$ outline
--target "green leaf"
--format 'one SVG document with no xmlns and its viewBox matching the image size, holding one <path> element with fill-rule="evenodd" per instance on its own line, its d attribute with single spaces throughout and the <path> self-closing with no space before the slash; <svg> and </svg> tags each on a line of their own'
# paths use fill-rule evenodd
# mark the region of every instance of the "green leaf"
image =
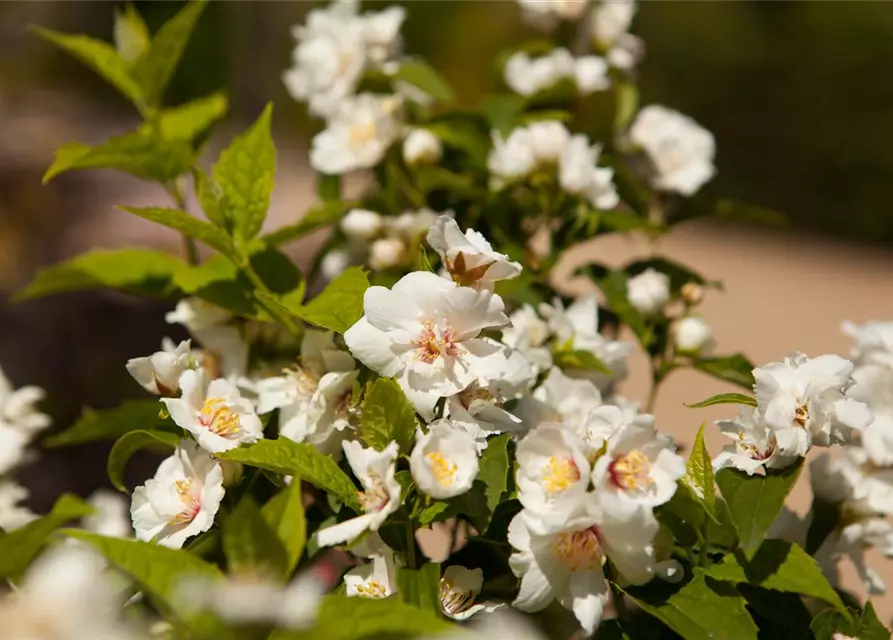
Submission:
<svg viewBox="0 0 893 640">
<path fill-rule="evenodd" d="M 213 123 L 221 118 L 226 114 L 228 107 L 228 102 L 226 94 L 218 92 L 170 109 L 165 109 L 158 114 L 157 126 L 162 137 L 171 140 L 193 140 L 208 129 Z"/>
<path fill-rule="evenodd" d="M 498 131 L 502 136 L 507 136 L 514 126 L 515 121 L 525 108 L 526 102 L 522 97 L 514 94 L 492 94 L 485 98 L 483 109 L 492 127 Z"/>
<path fill-rule="evenodd" d="M 336 202 L 330 202 L 315 206 L 307 211 L 299 221 L 293 224 L 282 227 L 262 237 L 263 242 L 271 246 L 279 246 L 308 234 L 322 227 L 337 223 L 351 207 L 352 203 Z"/>
<path fill-rule="evenodd" d="M 132 63 L 142 55 L 149 46 L 150 36 L 148 29 L 142 17 L 132 4 L 128 3 L 123 11 L 116 8 L 114 12 L 114 38 L 116 50 L 121 58 L 128 63 Z"/>
<path fill-rule="evenodd" d="M 72 55 L 101 76 L 131 102 L 139 106 L 143 103 L 143 93 L 138 83 L 133 76 L 128 63 L 113 46 L 108 43 L 82 35 L 72 35 L 64 34 L 40 27 L 33 27 L 34 32 Z"/>
<path fill-rule="evenodd" d="M 506 499 L 505 493 L 509 487 L 510 479 L 510 461 L 508 453 L 510 438 L 509 434 L 502 434 L 488 439 L 487 448 L 482 452 L 479 462 L 479 471 L 476 479 L 482 482 L 486 488 L 485 494 L 487 507 L 489 511 L 487 523 L 498 505 Z"/>
<path fill-rule="evenodd" d="M 68 171 L 90 169 L 115 169 L 142 178 L 162 183 L 168 183 L 189 170 L 194 160 L 194 152 L 190 142 L 185 140 L 166 140 L 153 134 L 149 129 L 143 127 L 137 131 L 114 137 L 99 145 L 93 147 L 75 142 L 64 145 L 57 150 L 54 161 L 43 176 L 43 184 L 48 183 L 57 176 Z"/>
<path fill-rule="evenodd" d="M 767 476 L 757 475 L 750 476 L 736 469 L 727 468 L 719 471 L 716 476 L 716 481 L 728 505 L 733 522 L 739 534 L 739 545 L 748 558 L 752 557 L 760 547 L 768 530 L 781 510 L 787 496 L 799 477 L 803 466 L 802 458 L 797 464 L 777 472 L 772 472 Z"/>
<path fill-rule="evenodd" d="M 615 110 L 614 121 L 614 131 L 624 133 L 638 110 L 639 102 L 639 93 L 637 85 L 633 82 L 624 80 L 624 81 L 614 83 Z"/>
<path fill-rule="evenodd" d="M 218 283 L 234 281 L 239 277 L 239 270 L 232 261 L 224 256 L 218 254 L 213 256 L 208 260 L 198 265 L 188 266 L 177 273 L 173 283 L 186 294 L 195 294 L 201 290 Z"/>
<path fill-rule="evenodd" d="M 230 221 L 225 218 L 226 213 L 221 206 L 221 202 L 222 192 L 219 186 L 205 173 L 197 167 L 192 167 L 192 174 L 195 193 L 202 210 L 209 221 L 227 231 L 227 233 L 231 233 L 231 226 Z"/>
<path fill-rule="evenodd" d="M 869 601 L 861 613 L 856 610 L 849 610 L 850 618 L 833 609 L 828 609 L 818 614 L 810 624 L 810 628 L 816 640 L 833 640 L 836 633 L 861 640 L 889 640 L 892 634 L 878 619 L 872 603 Z"/>
<path fill-rule="evenodd" d="M 290 484 L 281 491 L 262 507 L 261 514 L 267 524 L 276 534 L 285 552 L 285 560 L 283 577 L 288 577 L 297 566 L 306 544 L 307 532 L 307 526 L 303 502 L 303 495 L 300 477 L 295 477 Z"/>
<path fill-rule="evenodd" d="M 342 471 L 332 457 L 323 454 L 310 444 L 304 443 L 296 443 L 286 438 L 281 437 L 275 440 L 262 440 L 252 445 L 244 446 L 216 455 L 221 459 L 230 460 L 282 474 L 297 476 L 310 483 L 333 494 L 346 505 L 357 512 L 361 511 L 356 496 L 357 489 L 349 476 Z"/>
<path fill-rule="evenodd" d="M 647 594 L 641 589 L 630 589 L 626 591 L 645 612 L 657 618 L 686 640 L 756 640 L 758 630 L 746 608 L 745 600 L 732 585 L 706 577 L 702 570 L 696 568 L 694 577 L 690 582 L 667 597 L 656 597 L 653 593 Z"/>
<path fill-rule="evenodd" d="M 178 434 L 159 430 L 135 430 L 124 435 L 116 441 L 109 454 L 107 462 L 107 473 L 112 485 L 121 492 L 127 491 L 123 478 L 124 468 L 132 456 L 140 450 L 148 447 L 165 450 L 175 450 L 181 439 Z"/>
<path fill-rule="evenodd" d="M 725 556 L 719 564 L 715 564 L 707 571 L 707 575 L 719 580 L 735 583 L 746 583 L 768 589 L 799 594 L 824 601 L 849 616 L 846 607 L 835 590 L 826 579 L 816 561 L 797 545 L 781 540 L 769 539 L 764 541 L 755 555 L 749 561 L 740 551 Z"/>
<path fill-rule="evenodd" d="M 92 512 L 91 507 L 75 496 L 64 494 L 58 499 L 50 513 L 0 537 L 0 579 L 11 579 L 20 576 L 41 550 L 49 537 L 59 528 L 71 521 L 82 518 Z"/>
<path fill-rule="evenodd" d="M 755 367 L 743 354 L 735 354 L 730 356 L 693 359 L 693 366 L 697 369 L 720 379 L 749 389 L 753 389 L 754 381 L 752 372 Z"/>
<path fill-rule="evenodd" d="M 287 560 L 286 552 L 277 534 L 264 517 L 251 495 L 247 494 L 240 501 L 236 508 L 226 519 L 223 524 L 222 543 L 229 573 L 248 575 L 259 575 L 267 578 L 284 577 Z"/>
<path fill-rule="evenodd" d="M 668 276 L 670 280 L 670 289 L 675 292 L 680 290 L 686 283 L 694 283 L 704 285 L 711 284 L 699 274 L 681 263 L 662 257 L 656 257 L 643 260 L 637 260 L 624 267 L 624 271 L 630 276 L 635 276 L 649 269 L 655 270 Z"/>
<path fill-rule="evenodd" d="M 189 601 L 179 596 L 184 579 L 222 579 L 223 577 L 218 568 L 201 560 L 195 556 L 184 552 L 137 540 L 110 538 L 78 530 L 66 530 L 66 535 L 91 545 L 108 560 L 111 564 L 134 580 L 144 592 L 164 603 L 169 610 L 182 620 L 188 620 L 193 613 Z"/>
<path fill-rule="evenodd" d="M 755 397 L 737 393 L 726 393 L 714 395 L 704 401 L 684 405 L 689 408 L 702 408 L 715 405 L 724 404 L 741 404 L 749 406 L 756 407 L 757 403 Z"/>
<path fill-rule="evenodd" d="M 173 429 L 173 423 L 160 415 L 162 407 L 156 398 L 149 400 L 125 400 L 119 407 L 100 410 L 86 409 L 80 418 L 69 428 L 44 440 L 42 444 L 50 448 L 83 444 L 103 440 L 116 440 L 127 433 L 137 430 L 153 430 L 164 428 Z"/>
<path fill-rule="evenodd" d="M 716 519 L 715 512 L 716 497 L 715 481 L 711 459 L 704 440 L 704 423 L 700 427 L 690 455 L 686 465 L 686 472 L 680 482 L 689 488 L 692 494 L 714 520 Z"/>
<path fill-rule="evenodd" d="M 416 518 L 417 522 L 422 526 L 427 526 L 433 523 L 442 521 L 454 516 L 461 511 L 461 503 L 455 500 L 445 501 L 434 500 L 420 510 Z"/>
<path fill-rule="evenodd" d="M 392 440 L 398 443 L 401 452 L 408 454 L 412 447 L 418 424 L 413 406 L 406 397 L 396 380 L 385 378 L 379 378 L 372 384 L 371 389 L 366 395 L 358 429 L 359 435 L 366 444 L 380 451 L 385 449 Z"/>
<path fill-rule="evenodd" d="M 155 207 L 149 208 L 140 208 L 124 206 L 118 208 L 143 218 L 172 228 L 187 236 L 198 240 L 231 258 L 235 257 L 235 249 L 229 236 L 218 227 L 194 217 L 188 213 L 180 210 Z"/>
<path fill-rule="evenodd" d="M 194 0 L 189 3 L 159 29 L 152 39 L 149 49 L 134 63 L 133 76 L 140 87 L 146 102 L 152 107 L 158 104 L 180 60 L 191 33 L 206 4 L 205 0 Z"/>
<path fill-rule="evenodd" d="M 260 231 L 267 213 L 274 184 L 276 165 L 276 151 L 270 132 L 272 106 L 270 102 L 257 120 L 246 132 L 234 139 L 227 149 L 222 152 L 218 161 L 213 168 L 213 176 L 222 191 L 222 204 L 226 212 L 225 217 L 232 222 L 235 235 L 243 240 L 247 240 L 257 235 Z"/>
<path fill-rule="evenodd" d="M 174 276 L 187 267 L 184 262 L 171 255 L 160 251 L 135 248 L 125 248 L 112 250 L 96 250 L 76 257 L 70 260 L 41 269 L 26 287 L 14 296 L 14 300 L 20 301 L 65 292 L 96 288 L 108 288 L 144 294 L 157 294 L 163 292 Z"/>
<path fill-rule="evenodd" d="M 405 82 L 423 91 L 438 101 L 452 101 L 455 97 L 454 92 L 447 81 L 429 64 L 421 60 L 410 60 L 403 63 L 393 75 L 393 79 Z"/>
<path fill-rule="evenodd" d="M 630 303 L 627 296 L 627 275 L 621 271 L 613 271 L 606 277 L 595 281 L 597 285 L 601 289 L 611 310 L 617 315 L 621 322 L 627 325 L 637 337 L 643 347 L 647 348 L 650 344 L 653 336 L 647 328 L 643 317 Z M 587 269 L 582 271 L 588 275 Z"/>
<path fill-rule="evenodd" d="M 283 299 L 275 300 L 285 312 L 300 318 L 307 322 L 342 334 L 360 319 L 363 314 L 363 296 L 369 285 L 368 278 L 362 267 L 350 267 L 329 283 L 321 293 L 305 305 L 297 304 L 295 300 L 289 301 Z"/>
<path fill-rule="evenodd" d="M 418 569 L 411 569 L 407 567 L 399 567 L 397 571 L 397 578 L 398 592 L 402 600 L 408 604 L 437 613 L 440 609 L 439 585 L 440 581 L 440 564 L 427 562 Z"/>
<path fill-rule="evenodd" d="M 317 174 L 317 195 L 324 204 L 334 203 L 340 201 L 341 197 L 341 175 Z"/>
<path fill-rule="evenodd" d="M 758 205 L 750 204 L 730 199 L 724 199 L 717 202 L 713 212 L 718 217 L 735 221 L 755 223 L 768 226 L 785 226 L 789 224 L 789 218 L 786 214 Z"/>
<path fill-rule="evenodd" d="M 592 371 L 607 375 L 611 375 L 611 369 L 590 351 L 582 350 L 560 350 L 554 354 L 554 364 L 560 368 L 565 369 L 583 369 Z"/>
</svg>

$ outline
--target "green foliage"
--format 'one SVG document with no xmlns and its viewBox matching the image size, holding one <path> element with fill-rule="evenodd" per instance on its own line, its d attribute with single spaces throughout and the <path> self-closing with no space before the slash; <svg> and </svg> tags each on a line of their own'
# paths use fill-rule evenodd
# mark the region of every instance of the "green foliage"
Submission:
<svg viewBox="0 0 893 640">
<path fill-rule="evenodd" d="M 186 236 L 197 240 L 215 249 L 226 256 L 235 259 L 236 251 L 231 239 L 224 231 L 209 223 L 196 218 L 184 211 L 158 207 L 142 208 L 123 206 L 121 209 L 145 219 L 158 223 L 176 230 Z"/>
<path fill-rule="evenodd" d="M 507 499 L 507 492 L 512 482 L 510 475 L 511 466 L 508 450 L 510 439 L 509 434 L 502 434 L 488 439 L 488 445 L 479 458 L 479 470 L 471 491 L 460 498 L 463 510 L 470 518 L 478 531 L 487 531 L 498 505 Z"/>
<path fill-rule="evenodd" d="M 413 569 L 406 567 L 400 567 L 397 571 L 397 576 L 398 593 L 403 601 L 418 608 L 435 612 L 440 612 L 439 584 L 440 580 L 440 564 L 426 562 L 418 569 Z"/>
<path fill-rule="evenodd" d="M 338 222 L 349 209 L 351 203 L 334 202 L 332 203 L 324 203 L 309 209 L 299 221 L 293 224 L 282 227 L 262 237 L 266 244 L 273 246 L 279 246 L 300 238 L 318 229 Z"/>
<path fill-rule="evenodd" d="M 228 100 L 225 94 L 218 92 L 172 108 L 160 111 L 157 115 L 157 131 L 163 139 L 172 140 L 193 140 L 208 130 L 211 125 L 226 114 L 228 107 Z"/>
<path fill-rule="evenodd" d="M 172 432 L 159 430 L 135 430 L 125 434 L 116 441 L 109 454 L 107 462 L 107 473 L 111 483 L 119 491 L 126 492 L 123 476 L 126 463 L 140 450 L 146 448 L 159 449 L 163 451 L 176 449 L 180 441 L 180 435 Z"/>
<path fill-rule="evenodd" d="M 684 405 L 689 408 L 702 408 L 715 405 L 724 404 L 740 404 L 753 407 L 758 406 L 754 397 L 736 393 L 725 393 L 723 394 L 718 394 L 700 402 Z"/>
<path fill-rule="evenodd" d="M 150 35 L 147 25 L 133 4 L 127 3 L 123 10 L 115 8 L 114 38 L 116 50 L 121 58 L 128 63 L 132 63 L 144 54 L 150 43 Z"/>
<path fill-rule="evenodd" d="M 284 577 L 288 574 L 286 570 L 289 561 L 285 548 L 273 525 L 264 517 L 250 494 L 243 497 L 235 509 L 226 519 L 223 524 L 222 544 L 229 572 L 233 574 L 249 575 L 269 578 Z"/>
<path fill-rule="evenodd" d="M 606 375 L 611 375 L 611 369 L 590 351 L 584 350 L 566 350 L 560 349 L 553 354 L 553 364 L 558 367 L 564 369 L 583 369 Z"/>
<path fill-rule="evenodd" d="M 402 63 L 398 70 L 393 75 L 393 79 L 405 82 L 423 91 L 438 101 L 452 101 L 455 97 L 453 90 L 445 79 L 432 67 L 427 63 L 421 60 L 411 60 Z"/>
<path fill-rule="evenodd" d="M 735 354 L 730 356 L 696 358 L 691 362 L 695 368 L 717 378 L 751 390 L 755 384 L 752 372 L 755 367 L 743 354 Z"/>
<path fill-rule="evenodd" d="M 810 626 L 816 640 L 833 640 L 835 634 L 840 634 L 861 640 L 889 640 L 891 633 L 878 618 L 874 609 L 873 604 L 869 601 L 862 612 L 856 611 L 848 611 L 849 615 L 830 609 L 823 611 L 815 617 Z"/>
<path fill-rule="evenodd" d="M 681 481 L 712 518 L 716 519 L 715 512 L 716 497 L 715 492 L 715 481 L 711 459 L 704 440 L 704 430 L 705 424 L 701 424 L 686 466 L 686 472 Z"/>
<path fill-rule="evenodd" d="M 42 443 L 48 448 L 78 445 L 103 440 L 116 440 L 127 433 L 137 430 L 173 429 L 173 423 L 160 415 L 163 408 L 155 398 L 151 400 L 129 400 L 122 403 L 119 407 L 100 410 L 86 409 L 80 418 L 67 430 L 49 437 Z"/>
<path fill-rule="evenodd" d="M 391 379 L 379 378 L 373 382 L 366 395 L 358 430 L 361 438 L 367 445 L 379 450 L 384 450 L 391 441 L 397 442 L 401 452 L 407 454 L 411 451 L 418 424 L 412 404 L 408 400 L 397 382 Z"/>
<path fill-rule="evenodd" d="M 297 301 L 282 299 L 273 299 L 273 303 L 278 303 L 284 311 L 311 324 L 343 334 L 363 315 L 363 296 L 369 284 L 365 271 L 360 267 L 350 267 L 329 283 L 321 293 L 306 304 L 301 304 Z"/>
<path fill-rule="evenodd" d="M 295 477 L 290 484 L 283 489 L 261 508 L 261 514 L 268 527 L 275 532 L 285 553 L 285 561 L 283 567 L 283 575 L 288 576 L 293 572 L 301 557 L 306 543 L 307 533 L 307 523 L 303 503 L 303 492 L 300 478 Z"/>
<path fill-rule="evenodd" d="M 806 536 L 805 545 L 806 552 L 813 555 L 819 550 L 825 541 L 840 525 L 841 515 L 841 504 L 824 501 L 814 496 L 809 519 L 810 523 Z"/>
</svg>

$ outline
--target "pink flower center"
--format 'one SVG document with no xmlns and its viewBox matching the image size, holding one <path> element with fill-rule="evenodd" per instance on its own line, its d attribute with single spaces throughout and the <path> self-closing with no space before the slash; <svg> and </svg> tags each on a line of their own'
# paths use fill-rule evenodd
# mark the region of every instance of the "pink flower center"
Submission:
<svg viewBox="0 0 893 640">
<path fill-rule="evenodd" d="M 190 479 L 183 479 L 175 481 L 175 487 L 178 494 L 184 505 L 184 509 L 171 520 L 171 524 L 180 525 L 188 524 L 194 520 L 201 508 L 200 498 L 192 493 L 193 481 L 190 477 Z"/>
<path fill-rule="evenodd" d="M 422 324 L 423 329 L 413 343 L 416 347 L 416 359 L 431 365 L 441 356 L 457 357 L 464 352 L 455 330 L 447 323 L 439 324 L 432 320 L 427 320 Z"/>
</svg>

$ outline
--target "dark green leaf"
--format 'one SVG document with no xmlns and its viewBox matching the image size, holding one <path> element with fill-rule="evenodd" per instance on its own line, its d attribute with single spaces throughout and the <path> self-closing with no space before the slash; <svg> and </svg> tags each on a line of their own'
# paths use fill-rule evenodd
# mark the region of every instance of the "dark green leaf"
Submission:
<svg viewBox="0 0 893 640">
<path fill-rule="evenodd" d="M 403 601 L 418 608 L 435 612 L 440 612 L 439 584 L 440 580 L 440 565 L 428 562 L 418 569 L 411 569 L 407 567 L 398 567 L 397 574 L 398 593 Z"/>
<path fill-rule="evenodd" d="M 122 403 L 119 407 L 100 410 L 86 409 L 80 418 L 67 430 L 49 437 L 42 444 L 51 448 L 56 447 L 77 445 L 102 440 L 116 440 L 127 433 L 137 430 L 152 430 L 163 428 L 174 429 L 172 422 L 161 417 L 162 406 L 156 398 L 149 400 L 129 400 Z"/>
<path fill-rule="evenodd" d="M 287 554 L 275 530 L 262 515 L 260 510 L 251 495 L 247 493 L 240 501 L 236 508 L 226 519 L 223 524 L 222 544 L 227 563 L 229 573 L 276 578 L 286 576 Z"/>
<path fill-rule="evenodd" d="M 263 242 L 271 246 L 279 246 L 308 234 L 322 227 L 337 223 L 350 207 L 350 203 L 333 202 L 322 204 L 309 209 L 299 221 L 293 224 L 282 227 L 262 237 Z"/>
<path fill-rule="evenodd" d="M 413 406 L 406 397 L 397 382 L 391 379 L 379 378 L 372 384 L 371 389 L 366 395 L 358 432 L 363 441 L 368 445 L 380 451 L 385 449 L 392 440 L 398 443 L 401 452 L 407 454 L 411 451 L 418 424 Z"/>
<path fill-rule="evenodd" d="M 841 515 L 841 505 L 837 503 L 825 502 L 814 496 L 809 519 L 810 524 L 806 535 L 805 548 L 808 554 L 813 555 L 819 550 L 825 541 L 840 525 Z"/>
<path fill-rule="evenodd" d="M 180 442 L 180 435 L 168 431 L 156 430 L 136 430 L 125 434 L 116 441 L 109 454 L 107 462 L 107 473 L 112 485 L 120 491 L 127 492 L 124 484 L 123 475 L 126 464 L 135 453 L 144 448 L 151 448 L 165 450 L 174 450 Z"/>
<path fill-rule="evenodd" d="M 200 241 L 232 259 L 235 255 L 235 249 L 229 236 L 221 229 L 209 223 L 194 217 L 188 213 L 180 210 L 154 207 L 155 208 L 140 208 L 123 206 L 118 208 L 143 218 L 172 228 L 187 236 Z"/>
<path fill-rule="evenodd" d="M 455 94 L 447 81 L 429 64 L 421 60 L 410 60 L 401 64 L 400 68 L 394 73 L 393 78 L 407 83 L 423 91 L 438 101 L 451 101 L 455 98 Z"/>
<path fill-rule="evenodd" d="M 889 640 L 892 634 L 878 619 L 870 600 L 862 613 L 856 610 L 849 610 L 849 618 L 834 609 L 828 609 L 818 614 L 809 626 L 816 640 L 834 640 L 836 634 L 840 634 L 860 640 Z"/>
<path fill-rule="evenodd" d="M 276 534 L 285 552 L 286 562 L 284 568 L 283 576 L 287 577 L 293 572 L 301 557 L 306 543 L 307 531 L 307 525 L 303 503 L 303 495 L 300 478 L 294 477 L 292 482 L 271 499 L 261 510 L 262 515 L 267 524 Z"/>
<path fill-rule="evenodd" d="M 693 366 L 697 369 L 720 379 L 748 389 L 753 389 L 754 381 L 752 372 L 755 367 L 743 354 L 735 354 L 730 356 L 693 359 Z"/>
<path fill-rule="evenodd" d="M 757 403 L 754 397 L 736 393 L 726 393 L 712 396 L 704 401 L 684 405 L 689 408 L 701 408 L 721 404 L 741 404 L 749 406 L 756 407 Z"/>
</svg>

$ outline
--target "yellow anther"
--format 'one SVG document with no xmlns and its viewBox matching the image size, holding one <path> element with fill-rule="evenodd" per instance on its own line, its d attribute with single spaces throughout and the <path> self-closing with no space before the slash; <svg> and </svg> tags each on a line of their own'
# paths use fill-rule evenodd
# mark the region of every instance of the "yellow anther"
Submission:
<svg viewBox="0 0 893 640">
<path fill-rule="evenodd" d="M 375 580 L 372 580 L 364 584 L 359 584 L 357 587 L 357 591 L 361 596 L 369 598 L 383 598 L 387 596 L 387 588 L 379 582 Z"/>
<path fill-rule="evenodd" d="M 553 550 L 557 559 L 572 571 L 588 570 L 603 566 L 605 562 L 605 557 L 601 547 L 596 527 L 591 527 L 580 531 L 559 533 L 555 537 L 552 544 Z"/>
<path fill-rule="evenodd" d="M 569 457 L 560 458 L 552 456 L 545 465 L 542 481 L 545 490 L 550 494 L 560 493 L 568 489 L 580 480 L 581 476 L 579 469 L 573 459 Z"/>
<path fill-rule="evenodd" d="M 447 488 L 453 484 L 455 475 L 457 471 L 457 464 L 450 462 L 441 452 L 431 452 L 424 455 L 428 461 L 430 468 L 438 483 Z"/>
<path fill-rule="evenodd" d="M 451 615 L 456 615 L 468 610 L 473 604 L 477 594 L 469 590 L 460 590 L 446 580 L 442 578 L 439 585 L 439 595 L 444 611 Z"/>
<path fill-rule="evenodd" d="M 616 458 L 609 467 L 611 478 L 615 485 L 622 489 L 632 491 L 643 491 L 654 485 L 654 480 L 649 476 L 652 464 L 649 458 L 638 449 L 634 449 L 629 452 Z"/>
<path fill-rule="evenodd" d="M 174 486 L 177 493 L 185 508 L 170 520 L 170 524 L 179 525 L 185 524 L 192 521 L 195 517 L 200 509 L 200 504 L 197 497 L 192 494 L 193 479 L 189 478 L 175 481 Z"/>
<path fill-rule="evenodd" d="M 225 403 L 225 399 L 217 397 L 206 399 L 199 415 L 199 422 L 213 433 L 224 437 L 228 437 L 234 435 L 238 432 L 240 425 L 240 420 L 239 415 L 231 410 Z"/>
</svg>

